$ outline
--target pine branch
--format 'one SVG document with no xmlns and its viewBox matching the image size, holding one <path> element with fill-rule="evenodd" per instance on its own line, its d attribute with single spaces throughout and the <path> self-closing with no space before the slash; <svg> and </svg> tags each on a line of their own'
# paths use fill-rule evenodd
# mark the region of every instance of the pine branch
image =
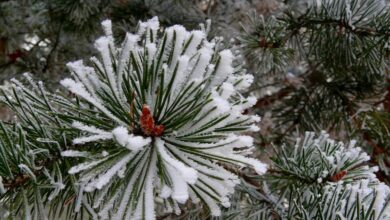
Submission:
<svg viewBox="0 0 390 220">
<path fill-rule="evenodd" d="M 361 26 L 363 27 L 356 26 L 352 26 L 342 19 L 327 19 L 329 18 L 321 19 L 313 19 L 304 15 L 300 16 L 302 17 L 295 18 L 291 15 L 287 15 L 290 17 L 286 18 L 280 17 L 276 19 L 287 23 L 286 30 L 290 31 L 289 37 L 299 33 L 300 29 L 305 28 L 313 30 L 318 30 L 318 25 L 325 26 L 329 26 L 340 29 L 340 34 L 344 34 L 343 30 L 354 34 L 363 37 L 381 37 L 385 42 L 390 36 L 390 30 L 383 30 L 372 28 Z M 284 40 L 287 41 L 288 37 Z M 283 45 L 283 43 L 280 44 Z"/>
<path fill-rule="evenodd" d="M 27 175 L 24 173 L 16 173 L 18 174 L 14 174 L 14 178 L 12 179 L 4 179 L 3 182 L 4 187 L 7 188 L 8 191 L 17 190 L 17 188 L 21 187 L 25 185 L 31 180 L 31 176 Z M 60 158 L 61 157 L 57 156 L 55 157 L 51 157 L 47 159 L 38 161 L 36 161 L 36 166 L 41 167 L 43 167 L 40 169 L 32 171 L 34 175 L 38 177 L 42 175 L 43 175 L 43 168 L 48 168 L 55 162 L 58 162 Z"/>
<path fill-rule="evenodd" d="M 260 109 L 274 104 L 275 102 L 280 101 L 291 93 L 295 88 L 291 86 L 286 86 L 288 87 L 284 87 L 277 92 L 271 95 L 268 95 L 257 100 L 255 107 Z"/>
<path fill-rule="evenodd" d="M 386 95 L 383 101 L 384 106 L 384 110 L 387 112 L 390 112 L 390 78 L 388 79 L 387 80 L 387 84 L 388 84 L 387 88 Z"/>
<path fill-rule="evenodd" d="M 286 146 L 276 150 L 276 154 L 274 158 L 274 167 L 269 173 L 266 178 L 267 182 L 272 186 L 272 192 L 280 196 L 280 200 L 286 200 L 288 205 L 285 211 L 280 212 L 281 216 L 308 219 L 315 218 L 321 216 L 326 219 L 333 219 L 338 217 L 348 219 L 354 219 L 358 216 L 365 218 L 369 216 L 374 219 L 384 219 L 388 218 L 387 214 L 388 206 L 390 199 L 390 188 L 377 180 L 374 173 L 378 169 L 374 167 L 370 168 L 364 164 L 371 159 L 359 148 L 354 146 L 356 142 L 352 141 L 349 146 L 344 146 L 341 142 L 337 143 L 329 138 L 327 134 L 323 132 L 318 138 L 314 138 L 314 133 L 306 132 L 304 139 L 298 138 L 295 146 Z M 362 195 L 358 193 L 365 191 Z"/>
<path fill-rule="evenodd" d="M 45 66 L 44 66 L 42 71 L 45 72 L 49 69 L 49 67 L 53 61 L 52 62 L 52 57 L 56 50 L 59 45 L 61 39 L 60 38 L 61 34 L 62 35 L 63 22 L 60 22 L 60 24 L 58 26 L 57 34 L 55 38 L 55 40 L 53 44 L 51 49 L 46 58 L 46 62 Z"/>
<path fill-rule="evenodd" d="M 92 217 L 106 219 L 113 215 L 121 218 L 130 215 L 135 218 L 156 219 L 155 206 L 159 205 L 168 212 L 180 213 L 179 204 L 184 204 L 190 197 L 193 202 L 201 201 L 209 208 L 212 215 L 217 216 L 221 214 L 220 206 L 230 207 L 229 198 L 239 181 L 238 177 L 221 165 L 252 167 L 259 174 L 266 172 L 266 165 L 255 159 L 247 157 L 252 148 L 253 139 L 242 132 L 258 131 L 258 117 L 241 113 L 256 102 L 253 97 L 244 97 L 240 92 L 249 87 L 253 78 L 240 69 L 233 66 L 235 56 L 229 49 L 221 50 L 207 40 L 205 30 L 188 31 L 182 26 L 174 26 L 161 31 L 156 17 L 140 24 L 136 34 L 128 33 L 121 48 L 116 48 L 110 20 L 102 22 L 105 35 L 94 43 L 101 56 L 91 58 L 92 67 L 85 66 L 82 60 L 66 64 L 74 77 L 65 79 L 60 82 L 77 99 L 47 92 L 41 83 L 36 83 L 26 74 L 29 87 L 13 78 L 11 86 L 3 88 L 4 102 L 14 110 L 23 126 L 28 132 L 32 143 L 46 151 L 61 154 L 61 162 L 66 162 L 57 175 L 64 175 L 73 189 L 64 190 L 63 194 L 75 193 L 74 214 L 86 209 Z M 42 173 L 47 176 L 53 186 L 55 196 L 62 195 L 63 183 L 56 183 L 47 171 L 56 158 L 42 162 L 42 168 L 37 168 L 34 159 L 31 168 L 21 162 L 18 166 L 30 176 L 30 178 L 18 175 L 4 182 L 10 190 L 28 184 L 30 179 L 37 184 Z M 38 191 L 36 197 L 38 206 L 50 206 L 50 202 L 41 197 L 38 185 L 27 189 Z M 154 204 L 155 197 L 159 198 L 164 204 Z M 151 208 L 152 212 L 142 213 L 145 207 Z M 67 147 L 70 140 L 75 147 Z M 91 203 L 89 198 L 100 200 Z M 79 181 L 72 181 L 74 174 Z M 25 214 L 31 213 L 26 207 Z M 114 203 L 119 205 L 112 209 Z"/>
</svg>

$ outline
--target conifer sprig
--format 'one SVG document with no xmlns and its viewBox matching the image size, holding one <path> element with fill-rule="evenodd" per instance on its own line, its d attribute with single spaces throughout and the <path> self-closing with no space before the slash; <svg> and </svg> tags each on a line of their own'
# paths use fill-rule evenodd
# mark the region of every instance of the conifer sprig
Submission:
<svg viewBox="0 0 390 220">
<path fill-rule="evenodd" d="M 330 138 L 328 134 L 323 131 L 317 138 L 314 132 L 306 132 L 304 138 L 297 138 L 296 144 L 286 144 L 283 148 L 277 149 L 267 175 L 262 177 L 253 177 L 252 181 L 261 180 L 261 186 L 256 186 L 245 184 L 241 184 L 236 192 L 234 201 L 241 201 L 241 206 L 233 206 L 225 211 L 226 216 L 238 219 L 349 219 L 390 219 L 390 188 L 376 178 L 377 167 L 371 167 L 367 164 L 371 158 L 357 146 L 355 141 L 351 141 L 349 145 L 345 145 Z"/>
<path fill-rule="evenodd" d="M 254 97 L 245 98 L 239 91 L 248 87 L 254 78 L 233 67 L 234 56 L 230 50 L 219 50 L 215 40 L 210 42 L 206 39 L 206 33 L 200 30 L 188 31 L 178 25 L 167 28 L 161 33 L 157 18 L 140 23 L 136 34 L 128 33 L 120 48 L 115 45 L 111 30 L 111 22 L 107 20 L 102 23 L 106 36 L 100 38 L 94 43 L 101 56 L 91 58 L 92 67 L 85 66 L 81 60 L 68 64 L 74 78 L 61 80 L 61 84 L 80 99 L 76 112 L 82 113 L 63 116 L 73 121 L 72 127 L 80 131 L 82 135 L 73 139 L 73 144 L 80 145 L 97 143 L 97 148 L 86 151 L 62 151 L 62 157 L 86 157 L 84 162 L 72 167 L 68 172 L 79 176 L 80 193 L 97 191 L 98 196 L 92 205 L 102 219 L 138 218 L 155 219 L 154 197 L 160 198 L 162 206 L 166 212 L 180 213 L 179 204 L 184 204 L 190 197 L 193 202 L 201 201 L 207 204 L 213 215 L 220 215 L 220 206 L 230 207 L 229 198 L 239 180 L 237 176 L 222 168 L 229 165 L 252 166 L 259 175 L 266 171 L 266 165 L 254 159 L 247 157 L 252 148 L 253 142 L 251 137 L 239 133 L 258 130 L 254 123 L 259 121 L 259 117 L 241 114 L 244 110 L 254 104 Z M 152 211 L 145 212 L 146 207 Z M 72 111 L 73 106 L 66 111 Z"/>
</svg>

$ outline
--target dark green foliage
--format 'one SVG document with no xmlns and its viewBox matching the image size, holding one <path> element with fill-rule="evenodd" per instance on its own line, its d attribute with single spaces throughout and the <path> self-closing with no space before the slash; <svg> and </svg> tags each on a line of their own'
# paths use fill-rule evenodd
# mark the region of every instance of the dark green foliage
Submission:
<svg viewBox="0 0 390 220">
<path fill-rule="evenodd" d="M 353 118 L 360 112 L 362 108 L 366 109 L 374 102 L 382 99 L 386 91 L 386 81 L 388 77 L 389 49 L 388 44 L 390 37 L 390 13 L 389 6 L 382 1 L 371 0 L 367 1 L 354 0 L 348 1 L 322 1 L 307 1 L 305 5 L 287 7 L 281 10 L 279 14 L 267 17 L 251 15 L 252 22 L 240 38 L 244 53 L 257 76 L 256 85 L 252 90 L 261 96 L 256 109 L 261 115 L 271 110 L 274 124 L 281 134 L 297 129 L 301 132 L 308 130 L 320 131 L 322 128 L 332 132 L 344 131 L 341 137 L 351 137 L 357 128 Z M 265 95 L 271 91 L 277 91 L 272 95 Z"/>
</svg>

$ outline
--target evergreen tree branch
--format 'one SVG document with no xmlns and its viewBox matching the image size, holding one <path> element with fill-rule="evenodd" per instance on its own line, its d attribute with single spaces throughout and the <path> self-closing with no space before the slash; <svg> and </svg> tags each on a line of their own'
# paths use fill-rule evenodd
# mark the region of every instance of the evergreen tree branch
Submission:
<svg viewBox="0 0 390 220">
<path fill-rule="evenodd" d="M 14 178 L 12 179 L 4 179 L 3 182 L 4 187 L 11 191 L 18 188 L 19 187 L 21 187 L 31 180 L 31 176 L 27 175 L 23 173 L 16 173 L 18 174 L 14 174 Z M 59 158 L 59 156 L 55 157 L 51 157 L 47 159 L 43 160 L 40 160 L 35 162 L 36 166 L 41 167 L 43 167 L 40 169 L 35 170 L 34 169 L 33 174 L 38 177 L 43 174 L 43 168 L 49 168 L 51 167 L 51 166 L 54 162 L 58 162 Z"/>
<path fill-rule="evenodd" d="M 329 26 L 334 28 L 338 28 L 340 30 L 340 34 L 346 34 L 342 33 L 344 29 L 349 32 L 362 37 L 381 37 L 385 42 L 390 36 L 390 30 L 383 29 L 379 29 L 367 27 L 352 26 L 342 19 L 330 19 L 326 18 L 322 19 L 318 18 L 319 19 L 312 19 L 303 15 L 301 17 L 295 18 L 291 15 L 287 14 L 288 18 L 279 17 L 276 19 L 287 23 L 286 30 L 291 32 L 287 34 L 288 38 L 285 38 L 284 42 L 281 42 L 280 45 L 282 45 L 292 36 L 299 33 L 299 31 L 303 28 L 314 30 L 318 30 L 318 25 L 325 26 Z"/>
</svg>

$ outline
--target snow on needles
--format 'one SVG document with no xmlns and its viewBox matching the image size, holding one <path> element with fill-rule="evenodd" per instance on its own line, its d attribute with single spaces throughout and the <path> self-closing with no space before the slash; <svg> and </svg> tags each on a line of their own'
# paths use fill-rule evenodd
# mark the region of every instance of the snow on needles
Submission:
<svg viewBox="0 0 390 220">
<path fill-rule="evenodd" d="M 304 207 L 304 216 L 308 219 L 317 219 L 319 215 L 324 219 L 364 219 L 368 218 L 377 220 L 381 219 L 390 219 L 390 188 L 385 184 L 380 182 L 377 178 L 375 174 L 378 168 L 369 166 L 370 157 L 361 148 L 356 146 L 356 141 L 352 140 L 347 146 L 341 142 L 337 142 L 329 137 L 329 135 L 324 130 L 317 138 L 314 132 L 306 132 L 304 139 L 298 138 L 294 147 L 284 150 L 283 156 L 279 156 L 275 166 L 287 173 L 293 173 L 301 179 L 309 180 L 301 186 L 301 190 L 292 189 L 299 192 L 303 197 L 289 204 L 298 207 L 290 210 L 297 210 Z M 286 183 L 285 178 L 281 178 L 280 184 Z M 304 204 L 312 204 L 306 208 Z M 321 200 L 316 204 L 315 200 Z"/>
<path fill-rule="evenodd" d="M 82 134 L 73 140 L 76 149 L 62 152 L 63 157 L 83 157 L 83 162 L 71 168 L 69 173 L 78 175 L 80 188 L 79 204 L 94 208 L 101 219 L 156 219 L 154 207 L 158 206 L 166 212 L 180 213 L 180 204 L 186 203 L 189 199 L 193 202 L 203 201 L 209 208 L 213 215 L 219 215 L 221 206 L 230 207 L 229 199 L 240 179 L 228 170 L 224 166 L 252 167 L 253 171 L 262 174 L 266 172 L 267 166 L 256 159 L 247 157 L 253 147 L 253 139 L 242 134 L 258 130 L 259 117 L 243 114 L 244 110 L 252 106 L 256 100 L 252 97 L 245 97 L 239 92 L 248 88 L 253 81 L 253 76 L 247 74 L 235 67 L 233 54 L 229 49 L 219 50 L 219 39 L 208 41 L 203 30 L 187 31 L 183 26 L 177 25 L 164 29 L 160 28 L 157 17 L 145 22 L 140 22 L 138 31 L 134 34 L 127 33 L 124 42 L 119 46 L 114 43 L 110 20 L 102 21 L 103 29 L 106 35 L 96 40 L 95 46 L 100 53 L 99 57 L 89 59 L 92 66 L 86 66 L 82 60 L 67 64 L 73 78 L 63 79 L 60 83 L 80 100 L 77 111 L 67 111 L 74 114 L 72 126 Z M 96 192 L 96 199 L 90 206 L 82 195 L 88 192 Z M 77 151 L 77 145 L 93 144 L 89 151 Z M 152 210 L 144 213 L 144 207 Z"/>
</svg>

